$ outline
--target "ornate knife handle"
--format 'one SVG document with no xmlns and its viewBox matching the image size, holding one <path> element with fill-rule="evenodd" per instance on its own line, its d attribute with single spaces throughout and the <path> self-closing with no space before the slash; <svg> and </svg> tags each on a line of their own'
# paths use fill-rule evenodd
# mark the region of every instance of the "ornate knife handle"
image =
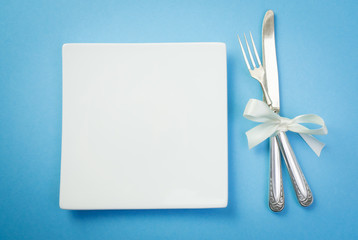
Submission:
<svg viewBox="0 0 358 240">
<path fill-rule="evenodd" d="M 296 157 L 288 140 L 287 136 L 285 132 L 280 132 L 277 136 L 278 143 L 285 161 L 290 177 L 296 193 L 297 198 L 299 202 L 302 206 L 306 207 L 312 204 L 313 200 L 312 193 L 308 184 L 297 161 Z"/>
<path fill-rule="evenodd" d="M 278 143 L 276 137 L 270 137 L 270 169 L 269 192 L 269 206 L 272 211 L 277 212 L 281 211 L 284 207 L 284 192 L 282 179 L 281 160 L 280 151 Z"/>
</svg>

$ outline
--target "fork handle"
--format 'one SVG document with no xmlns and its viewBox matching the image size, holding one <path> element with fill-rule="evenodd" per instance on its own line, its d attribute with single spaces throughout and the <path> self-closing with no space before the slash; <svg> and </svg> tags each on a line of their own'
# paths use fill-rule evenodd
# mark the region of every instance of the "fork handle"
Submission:
<svg viewBox="0 0 358 240">
<path fill-rule="evenodd" d="M 284 207 L 284 192 L 282 179 L 281 160 L 280 151 L 278 143 L 276 137 L 270 137 L 270 168 L 269 191 L 269 206 L 272 211 L 277 212 L 282 211 Z"/>
<path fill-rule="evenodd" d="M 265 101 L 268 106 L 271 106 L 272 104 L 272 102 L 267 91 L 265 86 L 263 82 L 260 82 L 261 87 L 263 92 L 264 98 Z"/>
<path fill-rule="evenodd" d="M 285 161 L 292 183 L 298 200 L 302 206 L 306 207 L 312 204 L 313 200 L 312 193 L 308 184 L 297 161 L 296 157 L 288 140 L 287 136 L 285 132 L 279 132 L 277 136 L 278 143 Z"/>
</svg>

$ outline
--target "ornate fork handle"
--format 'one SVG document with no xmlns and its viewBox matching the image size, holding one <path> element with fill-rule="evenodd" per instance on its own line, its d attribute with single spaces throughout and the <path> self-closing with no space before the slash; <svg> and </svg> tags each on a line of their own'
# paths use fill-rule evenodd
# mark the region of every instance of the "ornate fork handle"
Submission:
<svg viewBox="0 0 358 240">
<path fill-rule="evenodd" d="M 281 162 L 279 145 L 278 144 L 276 137 L 271 137 L 270 140 L 270 169 L 269 192 L 269 206 L 272 211 L 277 212 L 282 211 L 284 207 L 284 193 L 282 177 Z"/>
<path fill-rule="evenodd" d="M 285 132 L 281 132 L 277 135 L 277 139 L 288 170 L 297 198 L 299 202 L 302 206 L 306 207 L 312 204 L 313 200 L 312 193 L 308 184 L 297 161 L 296 157 L 288 140 L 287 136 Z"/>
</svg>

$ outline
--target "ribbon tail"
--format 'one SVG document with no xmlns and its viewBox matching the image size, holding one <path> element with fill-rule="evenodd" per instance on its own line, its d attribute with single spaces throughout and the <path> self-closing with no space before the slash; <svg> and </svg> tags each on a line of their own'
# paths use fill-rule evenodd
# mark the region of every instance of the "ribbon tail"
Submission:
<svg viewBox="0 0 358 240">
<path fill-rule="evenodd" d="M 304 140 L 316 154 L 319 157 L 323 148 L 324 148 L 325 144 L 321 142 L 315 138 L 311 135 L 308 134 L 304 134 L 300 133 L 300 135 Z"/>
</svg>

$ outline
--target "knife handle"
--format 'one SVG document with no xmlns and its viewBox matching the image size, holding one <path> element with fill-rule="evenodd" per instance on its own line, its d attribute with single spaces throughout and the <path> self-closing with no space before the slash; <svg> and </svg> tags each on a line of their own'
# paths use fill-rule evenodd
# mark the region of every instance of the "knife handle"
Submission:
<svg viewBox="0 0 358 240">
<path fill-rule="evenodd" d="M 287 136 L 285 132 L 279 132 L 277 136 L 278 143 L 285 161 L 292 183 L 298 200 L 302 206 L 306 207 L 312 204 L 313 200 L 312 193 L 308 184 L 297 161 L 296 157 L 288 140 Z"/>
<path fill-rule="evenodd" d="M 276 137 L 270 137 L 270 169 L 269 192 L 269 206 L 272 211 L 277 212 L 282 211 L 284 207 L 284 192 L 282 179 L 281 160 L 280 151 L 278 143 Z"/>
</svg>

